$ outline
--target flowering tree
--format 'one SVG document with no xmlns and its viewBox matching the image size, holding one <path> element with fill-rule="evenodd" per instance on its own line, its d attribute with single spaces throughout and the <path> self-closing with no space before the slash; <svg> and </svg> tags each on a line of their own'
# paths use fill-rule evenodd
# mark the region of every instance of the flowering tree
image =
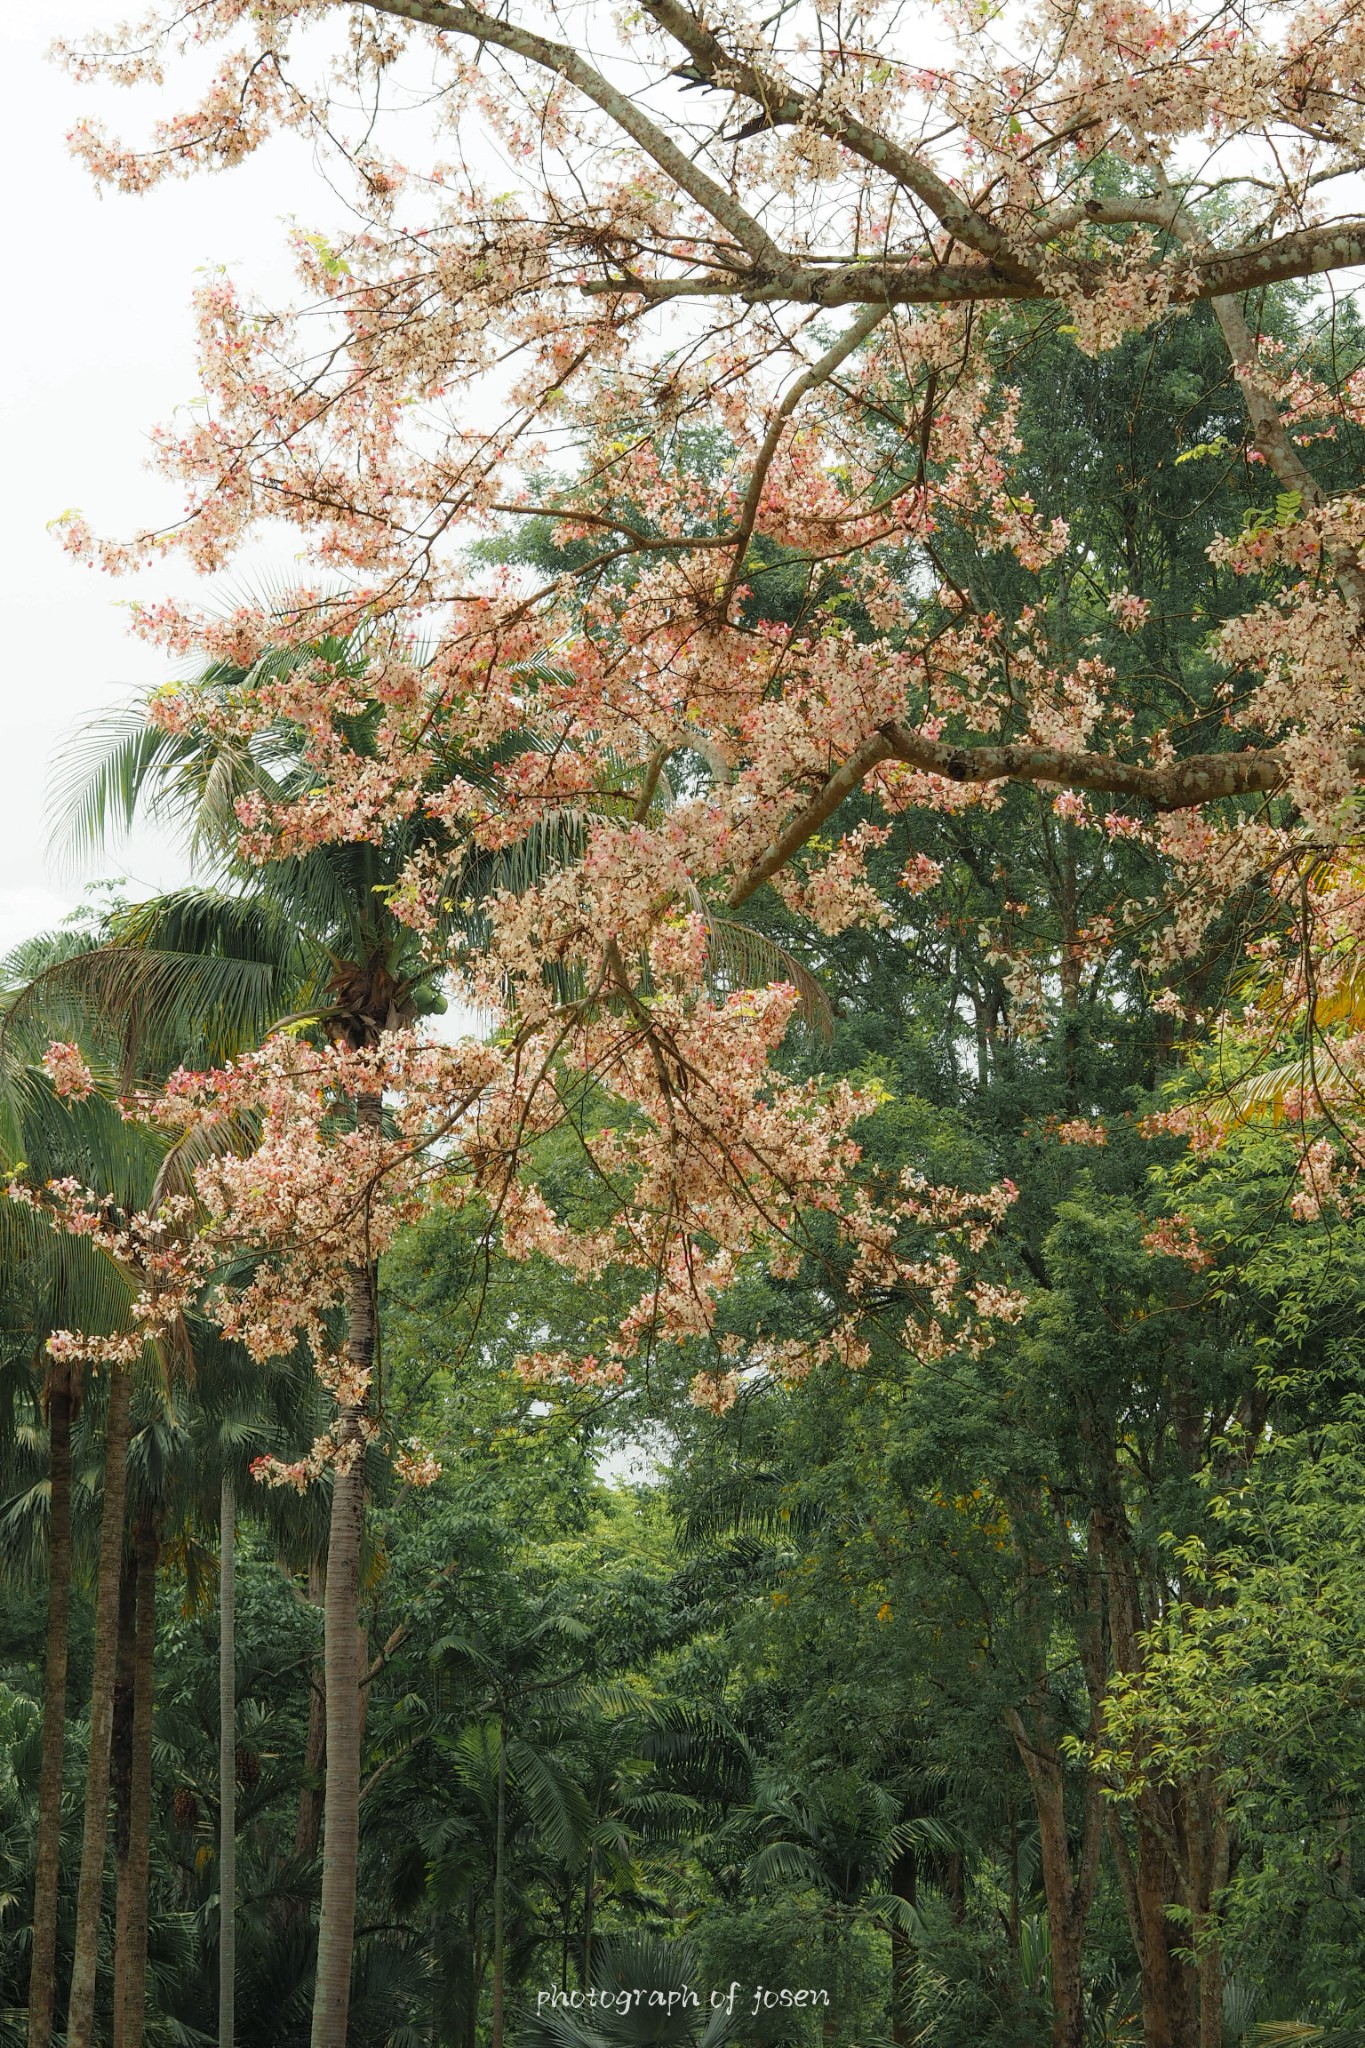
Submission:
<svg viewBox="0 0 1365 2048">
<path fill-rule="evenodd" d="M 1348 833 L 1361 766 L 1357 672 L 1361 498 L 1308 451 L 1360 426 L 1365 382 L 1352 357 L 1327 380 L 1278 351 L 1242 295 L 1342 269 L 1365 253 L 1365 220 L 1349 210 L 1364 141 L 1357 7 L 1265 7 L 1235 24 L 1217 7 L 1045 8 L 1031 20 L 955 18 L 931 64 L 905 55 L 924 27 L 897 10 L 718 12 L 655 0 L 599 33 L 600 59 L 552 8 L 494 13 L 434 0 L 171 4 L 67 57 L 78 73 L 153 83 L 191 45 L 218 53 L 208 92 L 128 147 L 81 123 L 72 138 L 98 178 L 137 191 L 163 177 L 231 165 L 288 127 L 344 159 L 358 220 L 345 242 L 299 234 L 300 304 L 254 308 L 222 277 L 199 293 L 207 409 L 161 433 L 158 458 L 188 496 L 173 530 L 102 545 L 73 517 L 67 543 L 116 567 L 176 548 L 212 571 L 260 519 L 290 522 L 346 587 L 303 608 L 293 631 L 375 610 L 425 611 L 438 642 L 422 687 L 400 659 L 387 670 L 381 758 L 350 768 L 334 731 L 340 700 L 319 685 L 307 715 L 328 793 L 288 834 L 364 833 L 409 797 L 429 739 L 481 745 L 532 725 L 547 742 L 473 793 L 452 775 L 444 806 L 492 843 L 513 841 L 625 762 L 652 784 L 672 758 L 706 764 L 664 826 L 610 831 L 527 922 L 585 908 L 595 873 L 629 869 L 640 904 L 686 905 L 688 887 L 735 907 L 768 881 L 831 930 L 871 909 L 860 877 L 883 811 L 991 805 L 1009 779 L 1056 786 L 1061 811 L 1114 836 L 1148 835 L 1179 877 L 1164 958 L 1191 951 L 1228 896 L 1268 871 L 1292 900 L 1305 856 Z M 1113 660 L 1060 633 L 1048 610 L 1002 619 L 945 574 L 938 538 L 952 524 L 1035 570 L 1065 549 L 1067 533 L 1010 488 L 1017 396 L 1001 372 L 1000 323 L 1052 307 L 1087 352 L 1208 302 L 1247 414 L 1238 457 L 1267 475 L 1275 502 L 1221 554 L 1249 601 L 1221 630 L 1195 714 L 1177 725 L 1138 718 Z M 533 512 L 573 554 L 572 577 L 471 576 L 460 544 L 481 527 Z M 385 119 L 426 64 L 439 82 L 415 165 Z M 208 640 L 248 664 L 282 625 L 245 609 Z M 1112 628 L 1139 632 L 1150 601 L 1122 584 L 1098 594 Z M 144 613 L 143 630 L 175 647 L 206 625 L 173 606 Z M 764 591 L 796 570 L 805 593 L 793 619 L 764 625 Z M 478 129 L 516 182 L 496 191 L 458 141 Z M 724 437 L 714 475 L 688 473 L 688 437 Z M 527 659 L 569 633 L 572 646 L 528 688 Z M 407 886 L 413 912 L 431 911 L 435 878 L 415 867 Z M 836 816 L 861 791 L 874 815 L 840 834 Z"/>
<path fill-rule="evenodd" d="M 826 932 L 883 915 L 864 868 L 898 812 L 990 807 L 1010 780 L 1055 787 L 1061 816 L 1156 848 L 1177 880 L 1151 966 L 1190 954 L 1231 894 L 1266 872 L 1293 886 L 1305 860 L 1349 835 L 1359 772 L 1362 498 L 1318 481 L 1310 444 L 1361 425 L 1362 375 L 1316 379 L 1255 330 L 1241 295 L 1359 261 L 1365 220 L 1343 213 L 1365 144 L 1355 1 L 1233 22 L 1222 9 L 1047 7 L 1028 23 L 963 11 L 934 66 L 901 55 L 914 25 L 879 9 L 714 10 L 649 0 L 587 50 L 578 22 L 422 0 L 173 3 L 69 59 L 79 72 L 153 84 L 192 45 L 219 54 L 208 92 L 131 149 L 81 125 L 73 140 L 98 177 L 128 189 L 241 160 L 279 127 L 301 130 L 344 159 L 358 215 L 345 241 L 299 235 L 300 304 L 263 310 L 216 277 L 198 295 L 206 408 L 160 434 L 159 461 L 187 492 L 176 528 L 109 544 L 70 519 L 68 546 L 118 569 L 176 550 L 213 572 L 263 520 L 296 527 L 325 581 L 284 607 L 149 608 L 140 627 L 173 651 L 197 645 L 247 679 L 231 690 L 172 689 L 151 712 L 167 737 L 202 729 L 245 758 L 285 742 L 306 773 L 238 793 L 242 858 L 277 865 L 423 822 L 386 898 L 389 912 L 507 1028 L 498 1045 L 423 1046 L 393 1005 L 361 1003 L 362 1030 L 306 1047 L 284 1040 L 227 1073 L 186 1078 L 150 1115 L 258 1127 L 249 1165 L 202 1168 L 208 1244 L 263 1260 L 221 1314 L 260 1356 L 305 1336 L 337 1398 L 337 1423 L 311 1462 L 334 1465 L 328 1704 L 346 1676 L 373 1340 L 373 1258 L 432 1180 L 485 1199 L 511 1249 L 544 1250 L 585 1275 L 614 1264 L 639 1276 L 638 1301 L 606 1356 L 528 1359 L 530 1376 L 611 1384 L 641 1345 L 704 1336 L 738 1260 L 791 1257 L 807 1210 L 833 1212 L 854 1250 L 853 1291 L 894 1277 L 915 1295 L 931 1346 L 967 1341 L 1011 1299 L 963 1293 L 953 1253 L 906 1250 L 906 1229 L 985 1230 L 991 1209 L 905 1184 L 874 1208 L 846 1188 L 859 1097 L 779 1080 L 768 1062 L 794 1007 L 789 988 L 714 995 L 715 918 L 769 884 Z M 1066 551 L 1068 530 L 1012 488 L 1019 398 L 1003 371 L 1011 323 L 1059 312 L 1083 352 L 1208 302 L 1247 410 L 1239 458 L 1274 477 L 1276 501 L 1219 555 L 1251 597 L 1221 630 L 1187 720 L 1139 717 L 1110 646 L 1145 629 L 1149 599 L 1122 582 L 1091 594 L 1090 632 L 1066 632 L 1045 603 L 1001 617 L 946 568 L 948 529 L 1036 574 Z M 315 2048 L 344 2041 L 357 1763 L 339 1730 L 330 1775 Z M 523 846 L 567 816 L 579 823 L 561 858 L 494 903 L 479 951 L 457 959 L 450 938 L 462 858 Z M 536 1144 L 573 1123 L 608 1194 L 606 1222 L 575 1232 L 536 1190 Z M 541 519 L 567 566 L 533 585 L 515 566 L 470 570 L 468 540 L 520 516 Z M 388 118 L 421 67 L 429 88 L 420 167 L 402 160 Z M 316 650 L 363 619 L 372 637 L 362 675 Z M 464 140 L 479 124 L 497 149 L 496 190 Z M 720 1356 L 697 1397 L 731 1400 L 735 1365 Z M 903 876 L 913 894 L 939 882 L 923 856 Z M 821 1341 L 856 1361 L 850 1320 Z"/>
</svg>

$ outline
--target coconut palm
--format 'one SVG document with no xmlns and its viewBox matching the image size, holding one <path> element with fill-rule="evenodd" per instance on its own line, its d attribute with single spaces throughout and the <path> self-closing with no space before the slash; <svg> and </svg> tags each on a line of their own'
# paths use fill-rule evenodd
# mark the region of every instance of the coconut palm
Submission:
<svg viewBox="0 0 1365 2048">
<path fill-rule="evenodd" d="M 238 857 L 238 802 L 254 794 L 271 804 L 296 800 L 319 787 L 294 729 L 282 721 L 249 746 L 223 736 L 211 719 L 189 719 L 171 733 L 156 726 L 146 700 L 90 728 L 64 758 L 57 787 L 61 829 L 70 848 L 91 848 L 144 812 L 179 826 L 208 883 L 119 914 L 112 943 L 50 973 L 44 997 L 96 1008 L 122 1028 L 126 1041 L 205 1061 L 264 1032 L 287 1011 L 293 1024 L 354 1048 L 367 1047 L 440 1007 L 439 963 L 389 907 L 390 894 L 418 853 L 447 864 L 449 914 L 477 944 L 482 903 L 499 890 L 523 885 L 583 845 L 585 813 L 558 815 L 512 849 L 492 855 L 461 841 L 420 808 L 387 827 L 378 843 L 342 841 L 250 867 Z M 325 1778 L 322 1883 L 312 2048 L 344 2048 L 355 1915 L 359 1823 L 361 1703 L 356 1654 L 360 1563 L 365 1511 L 365 1411 L 359 1405 L 337 1418 L 336 1441 L 358 1454 L 339 1463 L 332 1482 L 324 1602 Z M 361 756 L 374 753 L 384 706 L 363 692 L 374 641 L 364 628 L 352 637 L 267 653 L 252 671 L 216 663 L 195 684 L 201 703 L 218 706 L 298 664 L 318 663 L 353 680 L 360 709 L 348 721 L 347 742 Z M 712 952 L 718 981 L 795 979 L 813 1019 L 824 1016 L 818 987 L 795 961 L 759 936 L 715 920 Z M 345 1345 L 355 1381 L 367 1385 L 375 1357 L 375 1266 L 359 1261 L 351 1273 Z M 430 764 L 437 787 L 455 772 L 477 779 L 481 764 L 463 756 Z M 381 1098 L 363 1093 L 352 1106 L 357 1128 L 379 1126 Z M 620 809 L 630 801 L 614 790 L 587 808 Z M 655 780 L 640 792 L 644 805 L 666 796 Z"/>
<path fill-rule="evenodd" d="M 218 886 L 181 892 L 122 919 L 114 943 L 50 974 L 45 995 L 97 1009 L 162 1044 L 208 1059 L 266 1029 L 286 1008 L 332 1039 L 360 1048 L 440 1004 L 417 939 L 387 910 L 386 895 L 420 841 L 422 826 L 396 826 L 381 845 L 335 845 L 248 871 L 236 860 L 236 799 L 254 790 L 274 800 L 303 792 L 308 778 L 286 729 L 269 745 L 245 751 L 194 725 L 173 736 L 157 731 L 143 705 L 94 733 L 95 748 L 69 761 L 62 793 L 68 837 L 86 844 L 147 808 L 176 820 Z M 324 1857 L 313 2037 L 316 2048 L 344 2048 L 356 1895 L 360 1777 L 360 1677 L 356 1648 L 365 1487 L 364 1459 L 357 1458 L 333 1477 L 324 1605 L 324 1675 L 327 1767 L 323 1820 Z M 373 1364 L 375 1272 L 360 1263 L 352 1273 L 346 1347 L 357 1376 L 367 1381 Z M 280 660 L 318 659 L 364 672 L 364 646 L 329 641 Z M 219 666 L 200 679 L 210 697 L 252 686 L 250 673 Z M 339 1441 L 362 1445 L 365 1418 L 359 1405 L 339 1417 Z M 379 1123 L 380 1098 L 367 1094 L 353 1106 L 358 1127 Z M 353 738 L 362 749 L 367 737 L 363 718 Z"/>
</svg>

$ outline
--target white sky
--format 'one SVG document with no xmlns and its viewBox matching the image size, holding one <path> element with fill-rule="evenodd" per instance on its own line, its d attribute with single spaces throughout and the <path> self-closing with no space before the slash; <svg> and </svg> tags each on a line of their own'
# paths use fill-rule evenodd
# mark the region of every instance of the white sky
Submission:
<svg viewBox="0 0 1365 2048">
<path fill-rule="evenodd" d="M 14 297 L 0 323 L 0 400 L 4 482 L 0 497 L 0 794 L 0 952 L 50 923 L 80 898 L 82 877 L 59 873 L 45 852 L 44 787 L 53 749 L 79 723 L 169 673 L 159 658 L 127 633 L 120 603 L 186 586 L 183 568 L 115 581 L 72 563 L 45 526 L 68 506 L 80 507 L 97 531 L 119 536 L 177 511 L 176 494 L 146 470 L 146 431 L 196 392 L 189 300 L 199 266 L 224 262 L 269 292 L 285 286 L 284 216 L 326 228 L 333 206 L 303 146 L 285 141 L 225 177 L 176 183 L 139 200 L 98 193 L 65 149 L 64 134 L 80 115 L 106 106 L 116 126 L 135 134 L 145 99 L 82 88 L 44 57 L 49 36 L 110 24 L 125 12 L 117 0 L 56 0 L 52 9 L 6 9 L 0 17 L 0 73 L 5 79 L 5 120 L 0 126 L 0 187 L 7 195 Z M 147 837 L 100 865 L 104 873 L 126 873 L 133 894 L 175 881 L 180 871 L 171 847 Z"/>
</svg>

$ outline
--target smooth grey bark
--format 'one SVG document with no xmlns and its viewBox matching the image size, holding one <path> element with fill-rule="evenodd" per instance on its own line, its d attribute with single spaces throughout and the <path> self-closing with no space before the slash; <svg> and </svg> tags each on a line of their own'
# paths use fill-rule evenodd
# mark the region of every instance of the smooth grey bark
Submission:
<svg viewBox="0 0 1365 2048">
<path fill-rule="evenodd" d="M 219 1900 L 218 2048 L 234 2048 L 235 2027 L 236 1909 L 235 1846 L 236 1842 L 235 1617 L 235 1500 L 231 1475 L 225 1470 L 222 1477 L 220 1499 L 219 1761 Z"/>
<path fill-rule="evenodd" d="M 310 2048 L 346 2048 L 357 1890 L 362 1711 L 359 1642 L 359 1579 L 365 1508 L 366 1398 L 342 1410 L 337 1428 L 338 1456 L 334 1466 L 324 1605 L 324 1665 L 327 1763 L 323 1811 L 323 1860 L 317 1961 Z M 373 1262 L 357 1262 L 350 1271 L 347 1360 L 354 1376 L 366 1386 L 374 1364 L 376 1272 Z M 357 1129 L 378 1133 L 382 1098 L 367 1094 L 357 1098 Z"/>
</svg>

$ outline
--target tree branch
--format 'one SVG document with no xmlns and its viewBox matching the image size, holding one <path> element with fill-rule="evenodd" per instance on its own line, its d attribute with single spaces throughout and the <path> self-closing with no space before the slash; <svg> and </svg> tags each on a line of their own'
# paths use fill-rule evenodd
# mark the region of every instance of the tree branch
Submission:
<svg viewBox="0 0 1365 2048">
<path fill-rule="evenodd" d="M 664 170 L 676 185 L 724 228 L 760 271 L 785 274 L 792 265 L 758 222 L 720 185 L 706 173 L 634 101 L 611 84 L 579 51 L 466 5 L 445 4 L 445 0 L 361 0 L 376 12 L 405 19 L 503 49 L 568 80 L 594 102 Z"/>
<path fill-rule="evenodd" d="M 867 163 L 883 171 L 927 206 L 952 238 L 1024 281 L 1032 277 L 1032 271 L 1013 254 L 1004 235 L 916 155 L 841 109 L 828 109 L 815 97 L 794 89 L 788 81 L 760 69 L 756 63 L 727 48 L 711 29 L 678 0 L 643 0 L 643 9 L 688 52 L 698 70 L 719 88 L 739 94 L 761 106 L 769 126 L 804 125 L 838 142 Z"/>
<path fill-rule="evenodd" d="M 755 863 L 732 887 L 726 903 L 734 909 L 787 863 L 878 765 L 893 759 L 949 781 L 970 784 L 1010 781 L 1048 784 L 1139 800 L 1159 812 L 1189 809 L 1220 799 L 1273 793 L 1283 785 L 1288 769 L 1277 749 L 1194 755 L 1157 767 L 1125 762 L 1109 755 L 1020 743 L 960 745 L 930 739 L 891 723 L 869 736 L 828 780 L 813 801 L 796 814 Z M 1354 773 L 1365 773 L 1364 743 L 1349 750 L 1348 760 Z"/>
<path fill-rule="evenodd" d="M 776 410 L 754 464 L 738 526 L 732 534 L 721 537 L 734 548 L 734 557 L 720 603 L 721 612 L 726 614 L 741 578 L 745 554 L 755 527 L 764 485 L 788 421 L 806 395 L 830 376 L 843 360 L 861 345 L 888 314 L 890 308 L 873 306 L 859 315 L 820 358 L 793 381 Z"/>
</svg>

